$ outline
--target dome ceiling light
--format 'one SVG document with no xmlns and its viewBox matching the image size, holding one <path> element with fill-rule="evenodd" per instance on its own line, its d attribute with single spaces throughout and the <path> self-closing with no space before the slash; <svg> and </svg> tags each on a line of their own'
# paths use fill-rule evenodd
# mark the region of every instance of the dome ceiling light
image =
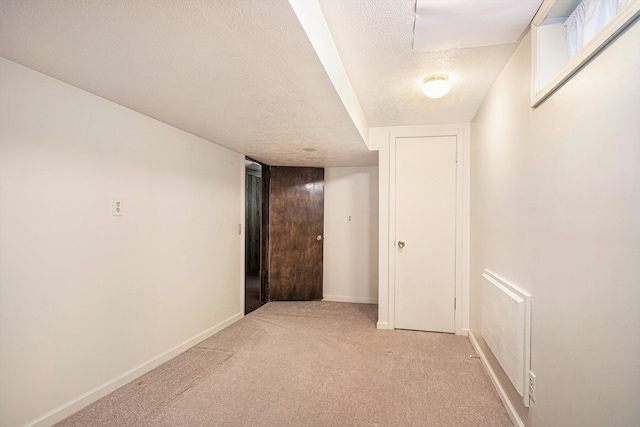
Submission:
<svg viewBox="0 0 640 427">
<path fill-rule="evenodd" d="M 424 79 L 424 84 L 422 90 L 424 94 L 428 97 L 433 98 L 439 98 L 447 94 L 451 88 L 451 84 L 447 75 L 441 74 L 436 74 L 428 77 Z"/>
</svg>

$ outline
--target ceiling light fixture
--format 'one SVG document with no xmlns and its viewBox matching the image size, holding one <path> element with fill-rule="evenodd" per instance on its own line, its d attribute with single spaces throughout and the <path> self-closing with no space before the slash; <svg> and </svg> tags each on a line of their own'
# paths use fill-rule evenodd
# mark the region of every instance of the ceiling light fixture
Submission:
<svg viewBox="0 0 640 427">
<path fill-rule="evenodd" d="M 424 79 L 424 84 L 422 90 L 424 94 L 428 97 L 433 98 L 439 98 L 447 94 L 451 87 L 448 76 L 443 74 L 437 74 L 428 77 Z"/>
</svg>

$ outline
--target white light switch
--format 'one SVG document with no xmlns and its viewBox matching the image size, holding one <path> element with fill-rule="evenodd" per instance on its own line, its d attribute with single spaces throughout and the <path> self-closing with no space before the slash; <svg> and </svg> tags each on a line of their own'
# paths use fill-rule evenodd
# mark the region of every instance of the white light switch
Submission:
<svg viewBox="0 0 640 427">
<path fill-rule="evenodd" d="M 113 198 L 112 209 L 112 215 L 115 216 L 122 216 L 123 214 L 123 205 L 122 198 Z"/>
</svg>

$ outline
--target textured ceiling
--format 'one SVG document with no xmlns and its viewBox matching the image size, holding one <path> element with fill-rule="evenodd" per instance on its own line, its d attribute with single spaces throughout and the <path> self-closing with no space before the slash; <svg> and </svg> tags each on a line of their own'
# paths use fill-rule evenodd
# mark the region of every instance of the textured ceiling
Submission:
<svg viewBox="0 0 640 427">
<path fill-rule="evenodd" d="M 142 113 L 269 164 L 332 166 L 377 164 L 377 153 L 369 152 L 331 83 L 287 0 L 194 1 L 174 0 L 131 1 L 127 0 L 16 0 L 0 2 L 0 56 L 34 69 Z M 315 147 L 315 152 L 302 151 L 304 147 Z"/>
<path fill-rule="evenodd" d="M 377 164 L 377 153 L 369 152 L 288 0 L 0 0 L 0 56 L 31 68 L 263 162 L 273 165 L 310 166 L 352 166 Z M 308 0 L 318 1 L 368 126 L 393 126 L 461 122 L 469 122 L 513 51 L 515 44 L 414 54 L 412 50 L 416 0 Z M 454 86 L 448 96 L 436 100 L 424 97 L 420 91 L 422 78 L 434 73 L 448 73 Z M 318 151 L 304 151 L 310 146 Z"/>
<path fill-rule="evenodd" d="M 321 6 L 350 79 L 370 126 L 375 127 L 470 122 L 494 82 L 515 49 L 515 44 L 427 53 L 414 53 L 412 48 L 415 12 L 415 0 L 352 0 L 348 1 L 320 0 Z M 447 96 L 437 99 L 426 98 L 421 92 L 422 82 L 425 77 L 438 73 L 448 74 L 453 87 Z"/>
</svg>

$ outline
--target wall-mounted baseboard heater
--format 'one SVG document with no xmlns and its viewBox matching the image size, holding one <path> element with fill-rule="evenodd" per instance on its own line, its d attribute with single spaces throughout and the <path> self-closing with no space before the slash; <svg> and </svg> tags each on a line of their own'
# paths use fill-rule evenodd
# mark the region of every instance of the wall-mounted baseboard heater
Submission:
<svg viewBox="0 0 640 427">
<path fill-rule="evenodd" d="M 530 369 L 530 328 L 531 296 L 525 293 L 487 270 L 483 271 L 482 307 L 482 334 L 483 338 L 518 392 L 522 396 L 524 405 L 529 406 L 528 378 Z"/>
</svg>

